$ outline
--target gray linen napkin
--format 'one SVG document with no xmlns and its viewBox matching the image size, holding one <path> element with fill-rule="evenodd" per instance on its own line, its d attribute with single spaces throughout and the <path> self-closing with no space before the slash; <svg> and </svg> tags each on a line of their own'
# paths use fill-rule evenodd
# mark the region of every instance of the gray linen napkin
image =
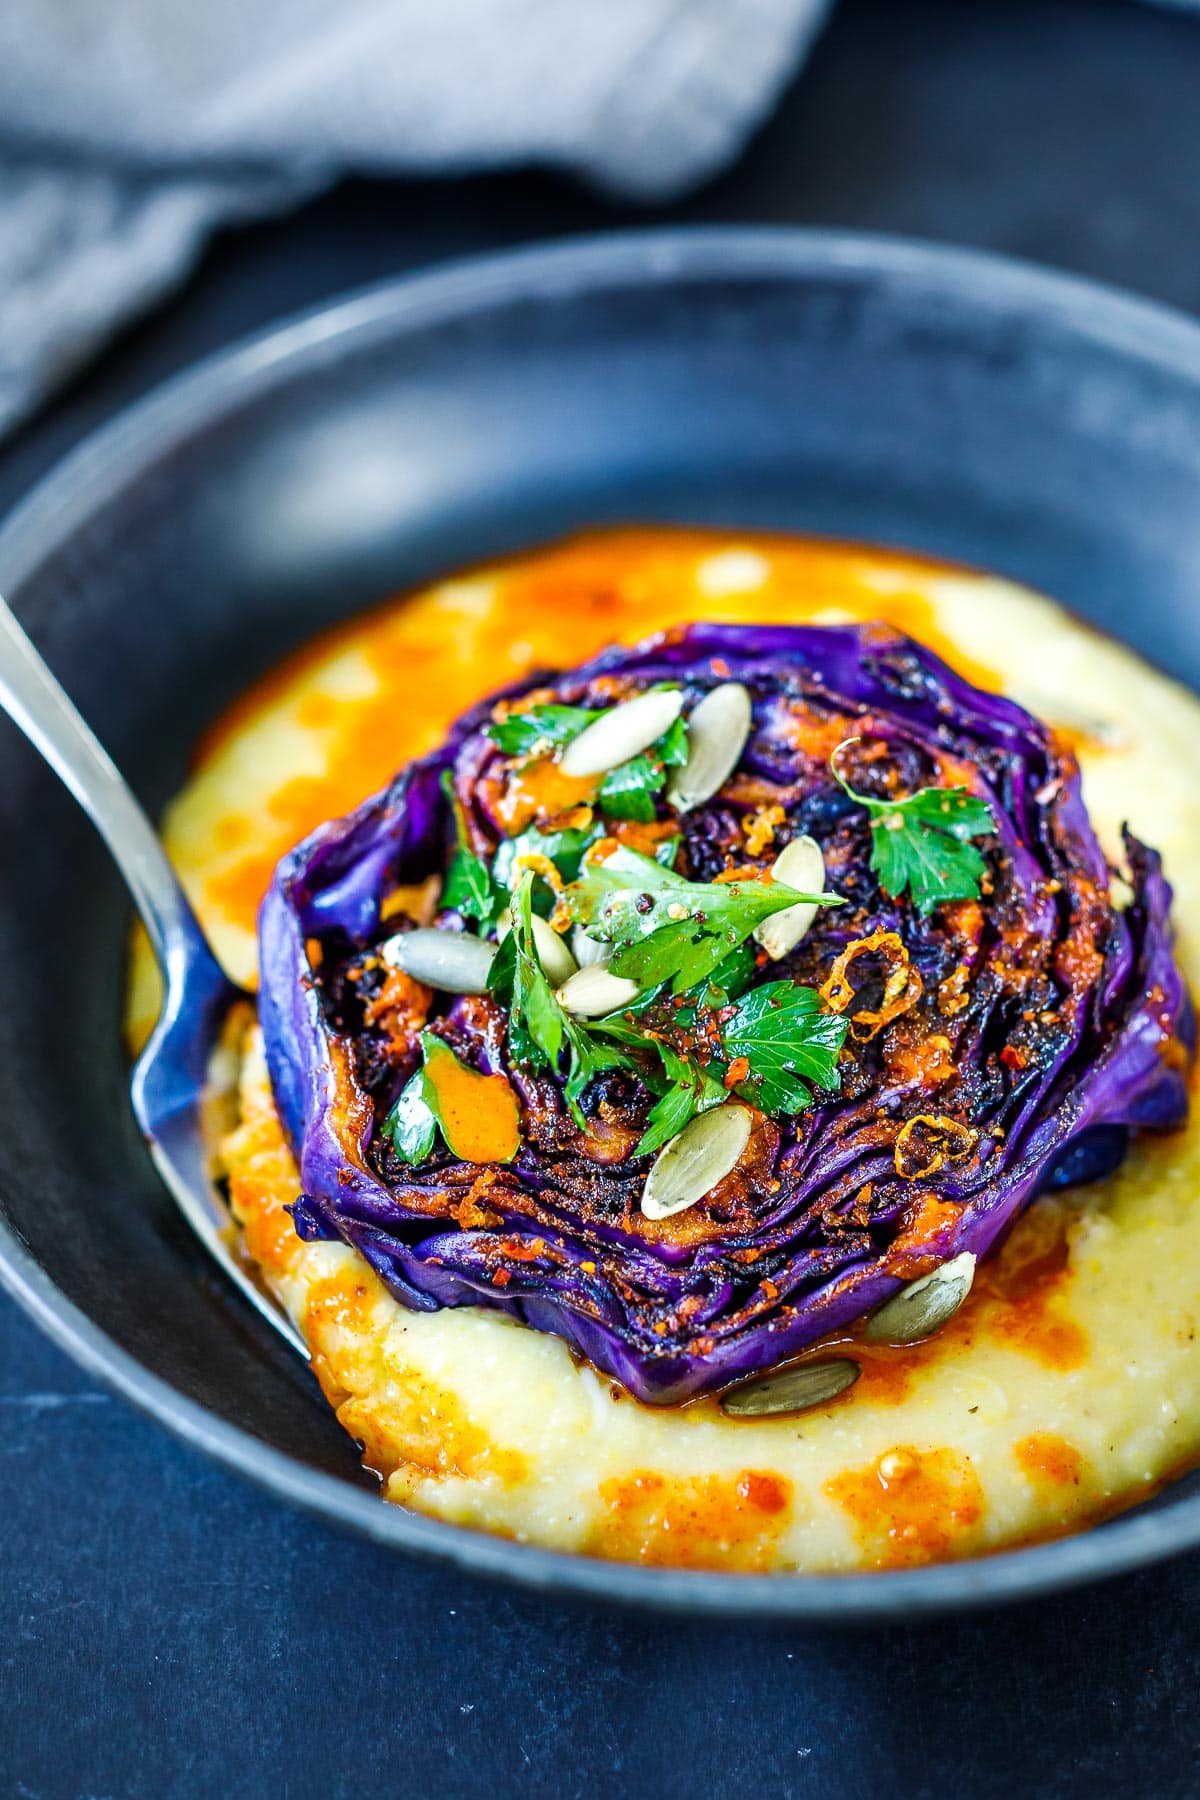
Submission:
<svg viewBox="0 0 1200 1800">
<path fill-rule="evenodd" d="M 447 173 L 537 163 L 566 167 L 605 188 L 649 200 L 677 194 L 729 162 L 770 108 L 822 23 L 831 0 L 4 0 L 0 8 L 0 433 L 12 426 L 124 321 L 182 278 L 215 226 L 288 207 L 347 172 Z"/>
</svg>

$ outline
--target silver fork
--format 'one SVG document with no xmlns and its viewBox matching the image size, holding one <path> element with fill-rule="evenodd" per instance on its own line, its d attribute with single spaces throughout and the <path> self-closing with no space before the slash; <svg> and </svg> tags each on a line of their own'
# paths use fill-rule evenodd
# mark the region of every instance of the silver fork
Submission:
<svg viewBox="0 0 1200 1800">
<path fill-rule="evenodd" d="M 229 1006 L 242 995 L 219 967 L 154 829 L 121 774 L 34 647 L 6 603 L 0 597 L 0 703 L 83 807 L 117 864 L 148 933 L 163 979 L 164 999 L 159 1021 L 131 1073 L 131 1097 L 134 1113 L 160 1175 L 192 1231 L 252 1306 L 303 1356 L 309 1355 L 302 1337 L 277 1302 L 258 1285 L 236 1254 L 237 1228 L 210 1174 L 199 1109 L 212 1051 Z"/>
</svg>

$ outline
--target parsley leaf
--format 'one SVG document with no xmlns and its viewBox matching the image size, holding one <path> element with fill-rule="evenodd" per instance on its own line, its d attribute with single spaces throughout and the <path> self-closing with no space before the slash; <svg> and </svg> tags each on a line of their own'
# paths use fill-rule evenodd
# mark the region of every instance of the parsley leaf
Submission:
<svg viewBox="0 0 1200 1800">
<path fill-rule="evenodd" d="M 514 983 L 517 952 L 517 942 L 511 930 L 499 945 L 493 958 L 488 972 L 487 989 L 503 1005 L 510 1001 Z"/>
<path fill-rule="evenodd" d="M 652 747 L 605 773 L 597 794 L 597 804 L 609 817 L 649 823 L 656 817 L 653 796 L 666 785 L 666 769 L 686 763 L 688 752 L 687 726 L 681 715 Z M 546 704 L 487 726 L 488 735 L 506 755 L 528 756 L 566 745 L 602 715 L 602 711 L 557 704 Z"/>
<path fill-rule="evenodd" d="M 986 862 L 974 845 L 958 841 L 935 828 L 913 824 L 896 810 L 872 821 L 872 865 L 887 893 L 898 896 L 909 890 L 918 912 L 925 917 L 941 902 L 979 898 L 981 878 L 986 873 Z"/>
<path fill-rule="evenodd" d="M 687 726 L 681 715 L 657 743 L 607 773 L 597 794 L 597 803 L 609 817 L 651 823 L 656 816 L 653 796 L 665 787 L 667 769 L 686 763 L 688 754 Z"/>
<path fill-rule="evenodd" d="M 645 1028 L 639 1015 L 648 1012 L 652 1015 L 660 1011 L 652 996 L 645 996 L 621 1013 L 590 1021 L 591 1030 L 613 1038 L 639 1055 L 625 1057 L 622 1064 L 638 1075 L 642 1082 L 659 1096 L 647 1115 L 646 1129 L 633 1154 L 640 1155 L 659 1148 L 682 1129 L 698 1111 L 702 1111 L 726 1098 L 723 1082 L 724 1066 L 716 1060 L 702 1069 L 688 1061 L 648 1021 Z M 671 1014 L 672 1023 L 683 1022 L 684 1015 Z"/>
<path fill-rule="evenodd" d="M 995 831 L 995 820 L 989 803 L 969 793 L 965 787 L 925 787 L 904 800 L 879 800 L 856 791 L 838 773 L 835 752 L 830 767 L 845 792 L 868 811 L 872 836 L 871 866 L 885 891 L 897 899 L 909 890 L 916 910 L 925 917 L 941 902 L 979 898 L 981 881 L 987 867 L 984 857 L 969 840 Z"/>
<path fill-rule="evenodd" d="M 489 976 L 489 989 L 509 1010 L 509 1051 L 517 1063 L 559 1075 L 564 1049 L 568 1058 L 564 1094 L 575 1122 L 581 1130 L 589 1129 L 579 1101 L 594 1076 L 611 1067 L 637 1068 L 634 1062 L 614 1045 L 595 1041 L 585 1026 L 564 1012 L 538 960 L 531 926 L 533 875 L 526 871 L 513 897 L 513 926 L 496 955 Z"/>
<path fill-rule="evenodd" d="M 702 997 L 702 1004 L 711 1007 L 721 1006 L 738 997 L 751 985 L 758 969 L 754 946 L 747 941 L 720 961 L 712 973 Z"/>
<path fill-rule="evenodd" d="M 831 1092 L 841 1085 L 836 1061 L 848 1030 L 848 1020 L 822 1009 L 816 990 L 783 980 L 753 988 L 738 1000 L 731 1017 L 723 1022 L 720 1035 L 730 1064 L 744 1058 L 749 1064 L 749 1072 L 736 1090 L 769 1114 L 791 1114 L 806 1108 L 812 1100 L 807 1082 Z"/>
<path fill-rule="evenodd" d="M 451 771 L 444 770 L 441 779 L 442 789 L 451 806 L 455 824 L 457 847 L 448 869 L 441 897 L 442 905 L 478 922 L 482 934 L 486 934 L 507 901 L 507 896 L 497 883 L 488 864 L 468 847 L 467 829 L 462 807 L 455 792 Z"/>
<path fill-rule="evenodd" d="M 441 898 L 443 907 L 458 911 L 463 917 L 476 920 L 485 934 L 503 905 L 506 897 L 498 894 L 487 864 L 471 851 L 459 848 L 452 860 L 446 876 Z"/>
<path fill-rule="evenodd" d="M 553 863 L 566 883 L 577 879 L 585 852 L 604 832 L 598 823 L 586 828 L 570 827 L 546 833 L 531 825 L 516 837 L 503 840 L 498 847 L 492 869 L 498 881 L 509 887 L 514 886 L 514 877 L 523 873 L 518 863 L 521 856 L 543 856 Z"/>
<path fill-rule="evenodd" d="M 488 973 L 488 990 L 508 1011 L 508 1039 L 510 1054 L 517 1064 L 537 1070 L 546 1066 L 549 1059 L 546 1047 L 538 1042 L 530 1031 L 526 1016 L 529 986 L 541 973 L 539 965 L 524 946 L 531 941 L 531 931 L 527 939 L 518 904 L 513 910 L 513 926 L 497 950 Z M 526 874 L 522 886 L 522 897 L 532 892 L 532 877 Z"/>
<path fill-rule="evenodd" d="M 656 817 L 653 796 L 666 786 L 666 769 L 684 764 L 688 754 L 687 731 L 685 720 L 680 716 L 657 743 L 607 773 L 597 795 L 598 805 L 610 817 L 649 823 Z"/>
<path fill-rule="evenodd" d="M 479 1074 L 460 1058 L 448 1042 L 428 1028 L 421 1035 L 421 1047 L 424 1060 L 423 1077 L 423 1098 L 452 1154 L 462 1160 L 472 1160 L 471 1125 L 461 1106 L 445 1106 L 446 1080 L 456 1084 L 464 1078 L 469 1082 L 480 1080 Z M 496 1160 L 511 1161 L 520 1143 L 519 1120 L 516 1116 L 516 1097 L 508 1087 L 507 1099 L 514 1112 L 512 1146 L 506 1155 L 499 1145 L 491 1152 Z"/>
<path fill-rule="evenodd" d="M 503 753 L 511 756 L 528 755 L 546 748 L 568 743 L 601 715 L 600 711 L 559 704 L 547 704 L 532 708 L 528 713 L 510 715 L 507 719 L 487 725 L 487 734 Z"/>
<path fill-rule="evenodd" d="M 646 1120 L 646 1128 L 634 1151 L 636 1155 L 648 1154 L 660 1148 L 683 1129 L 695 1115 L 696 1108 L 694 1087 L 689 1084 L 678 1084 L 667 1089 L 649 1110 Z"/>
<path fill-rule="evenodd" d="M 613 1036 L 633 1049 L 656 1053 L 662 1069 L 641 1064 L 636 1072 L 659 1096 L 648 1115 L 644 1134 L 634 1154 L 657 1150 L 687 1125 L 694 1116 L 727 1098 L 730 1089 L 771 1116 L 794 1115 L 812 1104 L 811 1086 L 834 1092 L 841 1086 L 837 1058 L 847 1034 L 848 1021 L 824 1010 L 815 990 L 782 979 L 750 990 L 734 1006 L 721 1008 L 717 1022 L 719 1051 L 698 1067 L 654 1028 L 654 1018 L 662 1009 L 651 1004 L 645 1029 L 640 1019 L 621 1016 L 593 1022 L 593 1029 Z M 706 997 L 697 1008 L 667 1011 L 672 1025 L 692 1034 L 700 1013 L 712 1006 Z"/>
<path fill-rule="evenodd" d="M 533 878 L 527 872 L 514 894 L 512 937 L 515 946 L 514 975 L 511 1012 L 516 1015 L 541 1063 L 556 1072 L 565 1037 L 566 1017 L 540 964 L 533 939 L 531 922 Z"/>
<path fill-rule="evenodd" d="M 665 784 L 665 771 L 644 752 L 606 773 L 597 796 L 597 803 L 609 817 L 649 823 L 655 819 L 656 811 L 653 797 Z"/>
<path fill-rule="evenodd" d="M 383 1121 L 381 1129 L 402 1161 L 412 1166 L 423 1161 L 431 1154 L 437 1135 L 437 1120 L 425 1097 L 424 1069 L 419 1069 L 411 1078 Z"/>
<path fill-rule="evenodd" d="M 589 1128 L 579 1105 L 584 1092 L 593 1079 L 605 1070 L 617 1068 L 636 1071 L 636 1064 L 614 1044 L 598 1041 L 584 1026 L 568 1017 L 566 1023 L 566 1037 L 570 1058 L 568 1075 L 564 1087 L 564 1094 L 576 1123 L 583 1129 Z"/>
<path fill-rule="evenodd" d="M 765 918 L 805 900 L 840 905 L 838 896 L 802 894 L 778 882 L 751 880 L 708 884 L 691 882 L 654 861 L 622 846 L 600 863 L 586 864 L 579 880 L 565 891 L 572 918 L 583 924 L 592 938 L 616 944 L 611 969 L 649 988 L 670 981 L 677 995 L 705 981 Z"/>
<path fill-rule="evenodd" d="M 656 756 L 665 768 L 680 767 L 687 763 L 689 751 L 688 730 L 685 718 L 680 714 L 654 748 Z"/>
<path fill-rule="evenodd" d="M 693 1117 L 726 1099 L 726 1091 L 717 1065 L 697 1068 L 675 1053 L 668 1044 L 655 1040 L 654 1045 L 662 1060 L 665 1073 L 670 1084 L 648 1112 L 645 1131 L 634 1151 L 635 1155 L 647 1154 L 658 1149 L 676 1135 Z"/>
</svg>

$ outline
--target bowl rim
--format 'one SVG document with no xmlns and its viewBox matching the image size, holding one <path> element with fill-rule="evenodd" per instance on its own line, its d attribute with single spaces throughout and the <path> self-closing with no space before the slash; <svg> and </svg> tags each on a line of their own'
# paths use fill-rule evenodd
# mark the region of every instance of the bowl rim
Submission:
<svg viewBox="0 0 1200 1800">
<path fill-rule="evenodd" d="M 788 227 L 703 226 L 602 233 L 455 260 L 320 303 L 186 367 L 93 432 L 44 476 L 0 525 L 0 590 L 11 592 L 98 507 L 169 450 L 234 406 L 380 337 L 410 333 L 522 299 L 553 301 L 605 288 L 770 278 L 780 281 L 883 280 L 962 300 L 981 312 L 1025 315 L 1200 386 L 1200 326 L 1178 311 L 1081 277 L 1062 274 L 987 252 L 877 234 Z M 1137 1569 L 1200 1544 L 1200 1496 L 1181 1498 L 1042 1545 L 909 1570 L 864 1573 L 747 1575 L 627 1564 L 545 1549 L 405 1510 L 274 1448 L 184 1394 L 123 1349 L 53 1283 L 7 1221 L 0 1219 L 0 1282 L 42 1329 L 86 1370 L 184 1442 L 286 1501 L 378 1543 L 542 1592 L 694 1614 L 829 1624 L 903 1618 L 1027 1598 Z"/>
</svg>

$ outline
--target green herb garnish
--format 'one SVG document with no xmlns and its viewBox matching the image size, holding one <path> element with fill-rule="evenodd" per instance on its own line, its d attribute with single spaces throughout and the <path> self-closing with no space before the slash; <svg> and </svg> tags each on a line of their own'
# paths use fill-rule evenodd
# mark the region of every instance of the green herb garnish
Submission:
<svg viewBox="0 0 1200 1800">
<path fill-rule="evenodd" d="M 718 884 L 691 882 L 671 869 L 678 840 L 660 848 L 661 861 L 620 846 L 598 864 L 583 860 L 591 834 L 542 834 L 531 831 L 498 852 L 494 869 L 512 883 L 513 927 L 493 961 L 488 988 L 509 1011 L 509 1053 L 521 1066 L 548 1071 L 563 1081 L 566 1101 L 580 1130 L 589 1128 L 580 1103 L 588 1084 L 604 1070 L 619 1069 L 637 1078 L 656 1095 L 635 1154 L 649 1154 L 669 1142 L 694 1116 L 735 1093 L 769 1113 L 796 1113 L 811 1104 L 811 1087 L 837 1088 L 837 1060 L 848 1025 L 823 1009 L 815 991 L 783 980 L 752 987 L 758 963 L 749 936 L 763 920 L 796 904 L 841 904 L 840 896 L 803 894 L 783 884 L 754 878 Z M 566 1012 L 541 968 L 531 928 L 537 875 L 518 868 L 519 843 L 527 854 L 549 855 L 561 872 L 574 861 L 577 873 L 563 892 L 570 914 L 595 940 L 613 945 L 612 972 L 635 981 L 641 991 L 629 1006 L 603 1019 L 581 1020 Z"/>
<path fill-rule="evenodd" d="M 838 1057 L 848 1031 L 848 1021 L 822 1009 L 817 991 L 782 979 L 750 990 L 736 1003 L 714 1008 L 706 998 L 695 1006 L 660 1008 L 652 999 L 639 1016 L 631 1013 L 592 1022 L 592 1030 L 615 1038 L 632 1052 L 654 1053 L 662 1067 L 639 1059 L 635 1070 L 659 1097 L 648 1115 L 646 1131 L 635 1153 L 642 1154 L 661 1147 L 698 1113 L 736 1093 L 770 1115 L 794 1115 L 811 1105 L 813 1087 L 835 1092 L 840 1085 Z M 703 1061 L 682 1054 L 663 1032 L 674 1032 L 706 1045 Z M 698 1030 L 707 1012 L 710 1030 Z"/>
<path fill-rule="evenodd" d="M 679 1056 L 666 1043 L 655 1041 L 655 1047 L 662 1061 L 665 1078 L 669 1083 L 648 1113 L 646 1128 L 633 1154 L 641 1155 L 656 1151 L 682 1130 L 694 1116 L 725 1100 L 727 1096 L 719 1066 L 697 1067 Z"/>
<path fill-rule="evenodd" d="M 596 802 L 609 817 L 649 823 L 656 817 L 654 797 L 666 784 L 668 768 L 686 764 L 688 752 L 686 723 L 681 717 L 676 719 L 657 744 L 608 772 L 599 790 Z"/>
<path fill-rule="evenodd" d="M 905 799 L 882 801 L 858 792 L 840 775 L 835 762 L 843 744 L 830 760 L 834 776 L 847 794 L 869 812 L 872 839 L 871 866 L 885 891 L 898 899 L 908 889 L 917 912 L 925 917 L 941 902 L 977 899 L 987 867 L 984 857 L 969 840 L 995 831 L 995 821 L 990 805 L 963 787 L 925 787 Z"/>
<path fill-rule="evenodd" d="M 605 773 L 597 794 L 597 804 L 608 817 L 650 823 L 655 817 L 654 796 L 665 787 L 667 769 L 686 763 L 688 750 L 686 721 L 680 716 L 653 746 Z M 488 735 L 507 756 L 529 756 L 567 745 L 602 715 L 602 711 L 549 703 L 487 726 Z"/>
<path fill-rule="evenodd" d="M 557 1070 L 564 1041 L 566 1017 L 538 960 L 531 924 L 534 875 L 526 870 L 512 893 L 512 928 L 494 957 L 488 980 L 489 991 L 509 1009 L 509 1046 L 516 1061 L 529 1068 Z"/>
<path fill-rule="evenodd" d="M 424 1068 L 413 1075 L 383 1121 L 382 1130 L 403 1162 L 414 1165 L 424 1161 L 432 1152 L 437 1134 L 437 1120 L 426 1098 Z"/>
<path fill-rule="evenodd" d="M 451 807 L 456 831 L 456 849 L 447 873 L 441 897 L 442 905 L 478 922 L 481 934 L 485 935 L 507 902 L 508 895 L 495 879 L 489 865 L 469 848 L 466 820 L 455 790 L 451 773 L 445 769 L 440 782 Z"/>
<path fill-rule="evenodd" d="M 504 754 L 512 756 L 526 756 L 568 743 L 601 715 L 600 711 L 558 704 L 547 704 L 532 708 L 528 713 L 514 714 L 501 721 L 488 724 L 487 734 Z"/>
<path fill-rule="evenodd" d="M 847 1019 L 823 1010 L 816 990 L 786 981 L 776 981 L 749 990 L 735 1004 L 732 1016 L 721 1023 L 721 1037 L 728 1062 L 746 1059 L 750 1071 L 736 1086 L 736 1091 L 769 1114 L 793 1114 L 806 1108 L 812 1099 L 808 1083 L 830 1091 L 839 1086 L 837 1059 L 850 1026 Z"/>
<path fill-rule="evenodd" d="M 728 954 L 712 972 L 702 992 L 701 1003 L 711 1008 L 717 1008 L 737 998 L 751 986 L 757 973 L 757 962 L 754 945 L 748 940 Z"/>
<path fill-rule="evenodd" d="M 622 845 L 603 862 L 586 864 L 580 879 L 565 891 L 571 914 L 596 939 L 617 945 L 611 964 L 613 973 L 629 977 L 644 988 L 670 983 L 678 996 L 709 979 L 718 967 L 767 917 L 800 903 L 842 904 L 840 896 L 799 893 L 781 883 L 751 879 L 721 883 L 694 883 Z"/>
<path fill-rule="evenodd" d="M 594 824 L 588 828 L 568 827 L 554 832 L 544 832 L 532 826 L 515 837 L 503 840 L 498 847 L 493 865 L 494 876 L 507 888 L 513 887 L 523 872 L 520 859 L 526 856 L 541 856 L 553 863 L 564 882 L 574 881 L 578 876 L 585 851 L 604 834 L 602 826 Z"/>
<path fill-rule="evenodd" d="M 527 870 L 513 893 L 513 926 L 496 955 L 489 976 L 489 990 L 509 1011 L 509 1049 L 516 1061 L 534 1070 L 545 1069 L 558 1076 L 565 1051 L 567 1064 L 564 1093 L 573 1117 L 581 1130 L 588 1128 L 578 1100 L 593 1077 L 606 1068 L 626 1066 L 627 1060 L 614 1046 L 593 1040 L 584 1026 L 563 1010 L 538 960 L 531 924 L 534 876 Z"/>
<path fill-rule="evenodd" d="M 638 1073 L 638 1064 L 616 1046 L 597 1038 L 580 1023 L 566 1016 L 565 1036 L 570 1058 L 564 1093 L 573 1118 L 581 1130 L 587 1131 L 589 1126 L 579 1104 L 584 1091 L 595 1077 L 606 1070 L 617 1069 Z"/>
</svg>

